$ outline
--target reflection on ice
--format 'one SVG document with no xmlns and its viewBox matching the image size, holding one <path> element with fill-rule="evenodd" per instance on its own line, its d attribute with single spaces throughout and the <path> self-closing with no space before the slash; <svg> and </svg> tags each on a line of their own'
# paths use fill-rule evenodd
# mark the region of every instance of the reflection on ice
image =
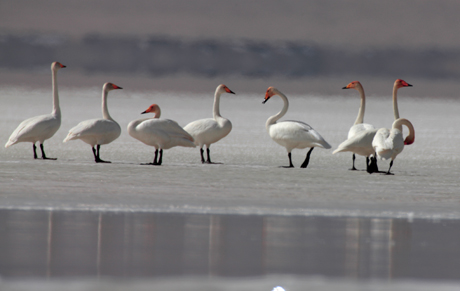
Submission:
<svg viewBox="0 0 460 291">
<path fill-rule="evenodd" d="M 403 219 L 375 218 L 357 218 L 258 216 L 179 214 L 41 211 L 2 210 L 0 214 L 0 228 L 2 232 L 0 239 L 0 275 L 7 278 L 28 277 L 52 277 L 85 276 L 96 277 L 107 276 L 128 278 L 145 277 L 182 276 L 186 275 L 242 277 L 279 274 L 305 276 L 319 275 L 329 277 L 356 279 L 392 279 L 409 278 L 459 280 L 459 235 L 457 231 L 460 222 L 450 220 L 435 222 L 417 219 L 412 222 Z"/>
</svg>

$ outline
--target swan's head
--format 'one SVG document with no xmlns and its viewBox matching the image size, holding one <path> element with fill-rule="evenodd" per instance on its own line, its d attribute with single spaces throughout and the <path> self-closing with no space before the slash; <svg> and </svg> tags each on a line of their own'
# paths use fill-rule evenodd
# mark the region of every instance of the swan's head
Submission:
<svg viewBox="0 0 460 291">
<path fill-rule="evenodd" d="M 229 89 L 226 85 L 222 84 L 221 84 L 217 87 L 216 91 L 220 93 L 226 93 L 235 94 L 234 92 Z"/>
<path fill-rule="evenodd" d="M 407 136 L 405 140 L 404 139 L 404 144 L 407 145 L 412 145 L 410 144 L 414 143 L 415 139 L 415 134 L 411 135 L 413 136 Z"/>
<path fill-rule="evenodd" d="M 354 81 L 350 83 L 346 86 L 341 89 L 359 89 L 357 88 L 362 87 L 361 83 L 358 81 Z"/>
<path fill-rule="evenodd" d="M 279 94 L 279 90 L 274 87 L 269 87 L 266 92 L 265 96 L 265 100 L 263 102 L 264 105 L 272 96 Z"/>
<path fill-rule="evenodd" d="M 155 118 L 159 118 L 161 113 L 160 107 L 156 104 L 153 104 L 150 106 L 143 112 L 140 114 L 151 113 L 155 113 Z"/>
<path fill-rule="evenodd" d="M 401 79 L 397 79 L 394 84 L 395 87 L 399 89 L 399 88 L 406 87 L 411 87 L 412 85 L 407 83 L 407 82 Z"/>
<path fill-rule="evenodd" d="M 53 62 L 51 65 L 51 70 L 57 71 L 58 70 L 62 68 L 65 68 L 66 66 L 61 64 L 60 62 Z"/>
<path fill-rule="evenodd" d="M 105 91 L 109 91 L 117 89 L 123 89 L 123 88 L 118 86 L 112 83 L 108 82 L 103 85 L 103 90 Z"/>
</svg>

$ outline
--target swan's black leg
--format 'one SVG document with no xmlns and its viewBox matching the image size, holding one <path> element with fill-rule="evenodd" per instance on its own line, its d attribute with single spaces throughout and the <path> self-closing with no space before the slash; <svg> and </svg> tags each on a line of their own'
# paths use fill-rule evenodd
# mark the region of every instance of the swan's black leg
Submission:
<svg viewBox="0 0 460 291">
<path fill-rule="evenodd" d="M 96 152 L 96 150 L 93 146 L 92 149 L 94 157 L 96 164 L 98 161 L 96 160 L 98 160 Z"/>
<path fill-rule="evenodd" d="M 200 149 L 201 158 L 201 162 L 204 163 L 205 163 L 204 154 L 203 156 L 204 152 L 203 148 Z"/>
<path fill-rule="evenodd" d="M 154 159 L 152 164 L 155 165 L 157 165 L 158 161 L 157 163 L 158 153 L 158 148 L 157 150 L 156 148 L 155 153 Z"/>
<path fill-rule="evenodd" d="M 160 149 L 159 153 L 160 153 L 157 165 L 161 165 L 162 163 L 163 149 Z"/>
<path fill-rule="evenodd" d="M 348 170 L 357 170 L 355 166 L 355 160 L 356 158 L 354 153 L 353 152 L 352 161 L 352 168 Z"/>
<path fill-rule="evenodd" d="M 42 159 L 57 160 L 57 158 L 47 158 L 45 152 L 44 153 L 44 148 L 43 144 L 40 144 L 40 148 L 42 153 Z"/>
<path fill-rule="evenodd" d="M 281 166 L 284 168 L 294 168 L 294 166 L 292 162 L 291 153 L 290 151 L 288 154 L 289 162 L 289 166 Z"/>
<path fill-rule="evenodd" d="M 209 147 L 206 148 L 207 154 L 207 159 L 206 163 L 211 164 L 212 163 L 210 157 L 210 151 Z"/>
<path fill-rule="evenodd" d="M 33 145 L 34 159 L 37 159 L 38 157 L 36 153 L 36 146 L 34 143 Z"/>
<path fill-rule="evenodd" d="M 394 175 L 394 174 L 390 172 L 391 168 L 393 164 L 393 160 L 391 160 L 390 165 L 388 171 L 384 174 L 389 175 Z"/>
<path fill-rule="evenodd" d="M 98 143 L 97 148 L 96 159 L 96 163 L 112 163 L 109 161 L 105 161 L 101 159 L 100 158 L 100 146 Z M 94 152 L 94 147 L 93 149 L 93 154 Z"/>
<path fill-rule="evenodd" d="M 310 155 L 314 148 L 313 146 L 308 152 L 306 156 L 306 158 L 303 163 L 302 162 L 301 168 L 306 168 L 308 166 L 310 158 Z"/>
</svg>

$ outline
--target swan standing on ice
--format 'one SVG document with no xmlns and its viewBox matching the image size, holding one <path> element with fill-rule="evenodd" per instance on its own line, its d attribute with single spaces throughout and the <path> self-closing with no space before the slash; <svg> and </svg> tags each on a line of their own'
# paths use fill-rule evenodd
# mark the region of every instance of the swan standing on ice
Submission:
<svg viewBox="0 0 460 291">
<path fill-rule="evenodd" d="M 404 145 L 409 145 L 413 143 L 415 139 L 415 132 L 414 128 L 412 124 L 409 120 L 403 118 L 399 118 L 393 122 L 391 129 L 383 128 L 379 129 L 375 135 L 373 140 L 372 145 L 376 153 L 379 158 L 384 160 L 391 159 L 390 165 L 388 170 L 385 174 L 389 175 L 393 174 L 390 171 L 394 161 L 397 155 L 404 149 Z M 405 139 L 403 138 L 402 127 L 403 125 L 407 126 L 409 130 L 409 135 Z"/>
<path fill-rule="evenodd" d="M 35 142 L 39 142 L 42 155 L 42 159 L 56 160 L 56 158 L 47 158 L 43 146 L 44 141 L 52 137 L 58 130 L 61 124 L 61 114 L 59 102 L 57 79 L 57 71 L 65 66 L 58 62 L 53 62 L 51 65 L 52 77 L 53 99 L 53 109 L 51 114 L 43 115 L 30 118 L 25 120 L 14 130 L 5 146 L 5 148 L 20 142 L 31 142 L 33 145 L 34 159 L 37 159 L 36 148 Z"/>
<path fill-rule="evenodd" d="M 152 165 L 161 165 L 162 163 L 163 149 L 169 149 L 176 146 L 191 147 L 196 147 L 193 137 L 186 132 L 183 128 L 179 126 L 177 122 L 169 119 L 159 119 L 161 115 L 160 107 L 156 104 L 152 104 L 148 109 L 140 114 L 151 113 L 156 113 L 153 118 L 140 119 L 129 122 L 127 129 L 130 136 L 148 145 L 155 147 L 155 156 L 153 162 L 148 164 Z M 158 159 L 158 149 L 160 154 Z"/>
<path fill-rule="evenodd" d="M 184 128 L 194 139 L 196 145 L 200 147 L 201 161 L 203 163 L 207 163 L 211 164 L 210 151 L 210 145 L 215 143 L 229 134 L 232 128 L 232 125 L 230 121 L 220 115 L 220 97 L 222 93 L 236 94 L 226 86 L 222 84 L 216 88 L 214 97 L 213 114 L 213 118 L 202 119 L 194 121 L 186 125 Z M 207 160 L 204 159 L 204 153 L 203 146 L 206 145 L 207 155 Z"/>
<path fill-rule="evenodd" d="M 360 155 L 366 156 L 367 172 L 370 173 L 379 172 L 377 164 L 377 160 L 374 148 L 372 144 L 376 133 L 378 129 L 369 129 L 363 130 L 350 137 L 345 141 L 341 143 L 338 147 L 333 153 L 343 152 L 348 151 L 356 153 Z M 399 113 L 397 99 L 397 92 L 399 88 L 406 87 L 410 87 L 413 86 L 401 79 L 397 79 L 394 84 L 393 89 L 393 109 L 395 120 L 399 119 Z"/>
<path fill-rule="evenodd" d="M 265 99 L 263 102 L 265 104 L 272 96 L 277 95 L 281 97 L 284 103 L 282 110 L 277 114 L 270 117 L 266 122 L 266 128 L 271 138 L 277 143 L 285 147 L 288 153 L 289 163 L 288 169 L 294 167 L 292 163 L 291 152 L 294 148 L 303 149 L 308 147 L 312 148 L 307 153 L 305 161 L 302 163 L 301 168 L 306 168 L 308 165 L 311 153 L 314 147 L 321 147 L 329 150 L 331 147 L 323 138 L 323 137 L 310 126 L 304 122 L 288 120 L 289 121 L 276 122 L 287 113 L 289 105 L 287 97 L 277 89 L 273 87 L 269 87 L 266 92 Z"/>
<path fill-rule="evenodd" d="M 347 140 L 350 140 L 360 132 L 362 131 L 375 129 L 374 125 L 368 124 L 363 122 L 365 110 L 365 95 L 363 87 L 359 81 L 353 81 L 346 86 L 341 89 L 354 89 L 358 91 L 360 95 L 361 101 L 360 106 L 357 117 L 353 126 L 349 130 Z M 355 154 L 359 153 L 355 151 L 351 151 L 353 152 L 352 161 L 352 168 L 349 170 L 357 170 L 355 167 Z M 368 166 L 369 162 L 368 154 L 366 157 L 366 165 Z M 371 144 L 368 144 L 371 146 L 368 148 L 372 149 Z M 338 151 L 334 151 L 333 154 L 337 152 Z M 356 150 L 360 151 L 359 148 Z"/>
<path fill-rule="evenodd" d="M 95 160 L 96 163 L 109 163 L 111 162 L 100 159 L 100 146 L 106 144 L 110 143 L 119 137 L 121 133 L 121 129 L 117 122 L 115 122 L 108 112 L 107 99 L 108 92 L 115 89 L 123 89 L 120 87 L 111 83 L 106 83 L 103 85 L 102 96 L 102 111 L 103 119 L 93 119 L 80 122 L 79 124 L 71 129 L 64 141 L 65 142 L 72 140 L 80 139 L 85 142 L 91 145 Z M 97 150 L 94 148 L 97 144 Z"/>
</svg>

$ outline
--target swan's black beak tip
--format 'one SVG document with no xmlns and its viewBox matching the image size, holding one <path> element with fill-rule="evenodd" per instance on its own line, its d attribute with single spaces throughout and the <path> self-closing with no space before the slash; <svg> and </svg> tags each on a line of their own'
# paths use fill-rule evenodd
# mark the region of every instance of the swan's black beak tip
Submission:
<svg viewBox="0 0 460 291">
<path fill-rule="evenodd" d="M 347 87 L 343 87 L 342 89 L 349 89 Z"/>
</svg>

